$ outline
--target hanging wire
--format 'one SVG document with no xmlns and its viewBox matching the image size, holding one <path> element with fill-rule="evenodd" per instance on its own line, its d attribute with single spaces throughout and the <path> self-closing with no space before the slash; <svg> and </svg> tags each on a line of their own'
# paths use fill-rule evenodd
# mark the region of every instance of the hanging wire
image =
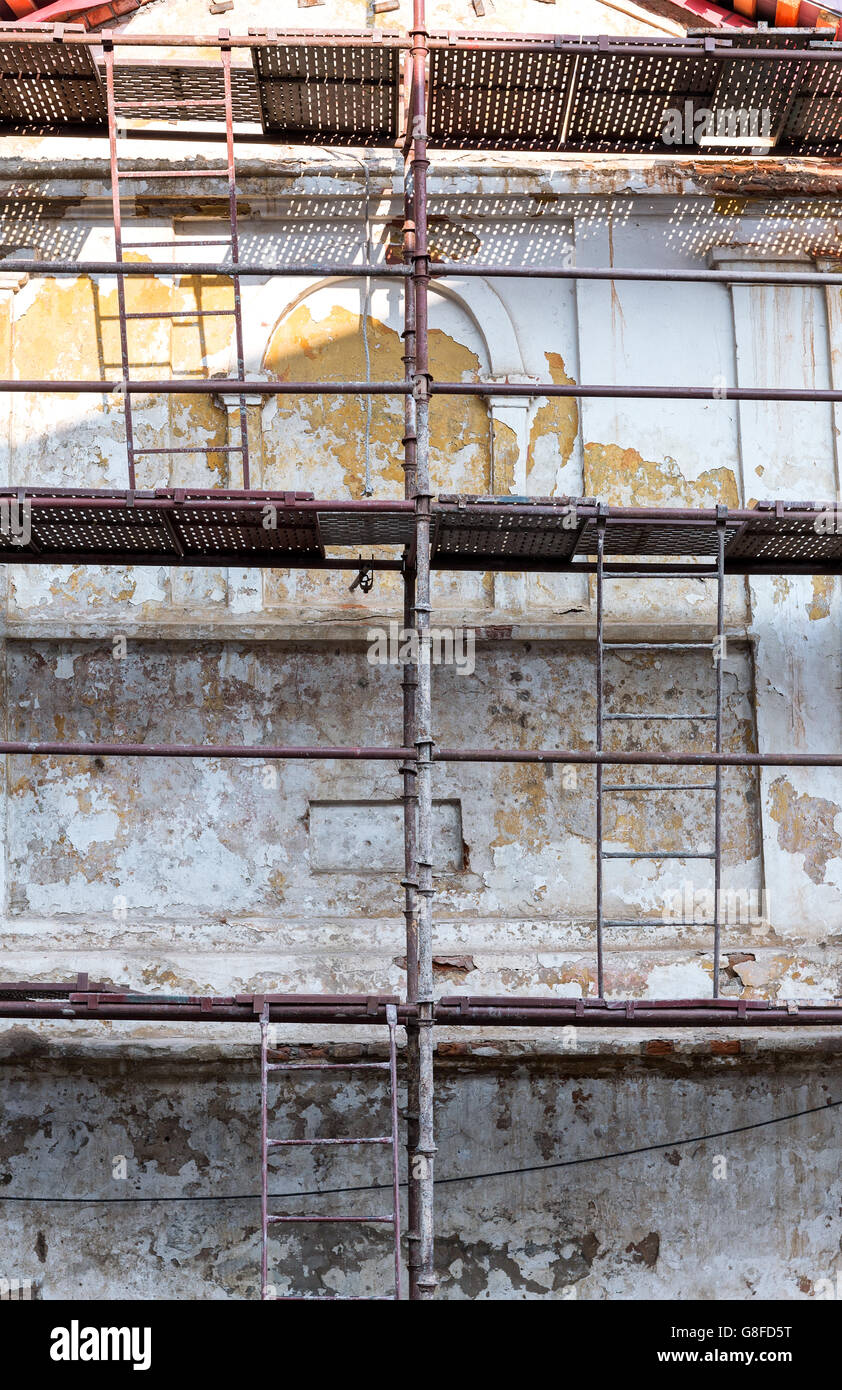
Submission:
<svg viewBox="0 0 842 1390">
<path fill-rule="evenodd" d="M 830 1099 L 819 1105 L 714 1132 L 706 1132 L 666 1139 L 637 1147 L 482 1172 L 436 1176 L 435 1181 L 437 1187 L 488 1180 L 494 1178 L 546 1172 L 576 1166 L 588 1165 L 698 1144 L 754 1131 L 842 1107 L 842 1099 Z M 260 1193 L 188 1194 L 135 1195 L 120 1197 L 64 1196 L 49 1194 L 8 1194 L 0 1191 L 0 1203 L 71 1204 L 81 1205 L 154 1204 L 249 1201 L 260 1200 Z M 392 1189 L 393 1183 L 374 1183 L 270 1193 L 270 1197 L 280 1199 L 346 1194 L 352 1192 L 387 1191 Z M 406 1188 L 407 1182 L 403 1181 L 399 1185 Z"/>
</svg>

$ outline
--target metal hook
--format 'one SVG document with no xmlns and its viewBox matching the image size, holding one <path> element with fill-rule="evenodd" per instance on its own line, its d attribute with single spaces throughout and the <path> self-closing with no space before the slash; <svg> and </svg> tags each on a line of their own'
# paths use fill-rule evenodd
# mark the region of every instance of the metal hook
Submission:
<svg viewBox="0 0 842 1390">
<path fill-rule="evenodd" d="M 373 565 L 369 562 L 365 562 L 360 555 L 359 560 L 359 570 L 353 582 L 349 587 L 349 591 L 354 591 L 358 586 L 363 593 L 369 593 L 373 587 L 374 581 L 374 574 Z"/>
</svg>

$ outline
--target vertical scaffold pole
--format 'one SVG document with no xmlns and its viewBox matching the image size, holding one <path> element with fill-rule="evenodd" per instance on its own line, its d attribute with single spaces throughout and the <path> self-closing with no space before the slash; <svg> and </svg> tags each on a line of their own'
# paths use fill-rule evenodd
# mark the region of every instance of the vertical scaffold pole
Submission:
<svg viewBox="0 0 842 1390">
<path fill-rule="evenodd" d="M 407 1000 L 417 1005 L 418 995 L 418 951 L 416 841 L 417 795 L 417 764 L 414 758 L 402 764 L 404 836 L 404 904 L 407 974 Z M 409 1172 L 407 1222 L 407 1259 L 411 1289 L 417 1289 L 418 1269 L 418 1184 L 411 1177 L 413 1158 L 419 1141 L 418 1058 L 418 1027 L 414 1024 L 407 1024 L 407 1160 Z M 406 499 L 414 499 L 416 484 L 415 398 L 408 393 L 404 398 L 404 489 Z M 415 327 L 414 282 L 408 275 L 403 282 L 404 307 L 403 354 L 405 380 L 414 384 L 415 364 Z M 417 661 L 411 656 L 403 664 L 402 690 L 403 700 L 403 741 L 406 748 L 415 746 L 415 698 L 417 686 Z M 405 632 L 413 629 L 414 620 L 415 586 L 415 546 L 407 546 L 403 574 L 403 624 Z M 414 225 L 411 215 L 410 164 L 407 154 L 404 170 L 404 256 L 411 268 L 415 246 Z"/>
<path fill-rule="evenodd" d="M 113 38 L 110 33 L 103 33 L 103 50 L 106 78 L 106 97 L 109 141 L 110 171 L 115 260 L 119 265 L 123 260 L 122 215 L 119 184 L 120 180 L 117 139 L 117 116 L 115 99 Z M 118 268 L 116 279 L 120 344 L 123 404 L 125 421 L 128 481 L 129 488 L 134 490 L 136 482 L 132 403 L 128 385 L 130 373 L 125 288 L 124 276 Z"/>
<path fill-rule="evenodd" d="M 260 1135 L 261 1171 L 261 1300 L 266 1300 L 268 1296 L 268 1105 L 268 1053 L 270 1042 L 268 1006 L 264 1006 L 260 1021 L 261 1049 L 261 1118 Z"/>
<path fill-rule="evenodd" d="M 601 505 L 597 525 L 596 612 L 597 621 L 596 644 L 596 751 L 603 751 L 604 681 L 604 569 L 605 517 Z M 604 862 L 603 839 L 603 764 L 597 763 L 595 770 L 596 812 L 596 907 L 597 993 L 599 998 L 604 997 Z"/>
<path fill-rule="evenodd" d="M 715 647 L 716 679 L 715 734 L 715 752 L 722 753 L 724 683 L 723 676 L 723 666 L 725 655 L 725 549 L 726 531 L 725 520 L 727 509 L 721 506 L 717 510 L 717 631 Z M 714 942 L 713 995 L 718 998 L 720 991 L 721 911 L 722 883 L 722 767 L 717 765 L 715 772 L 714 878 Z"/>
<path fill-rule="evenodd" d="M 234 266 L 239 265 L 239 240 L 236 173 L 233 127 L 233 105 L 232 86 L 230 37 L 228 30 L 220 30 L 220 55 L 223 72 L 228 192 L 231 256 Z M 235 340 L 237 364 L 237 378 L 239 382 L 245 382 L 245 364 L 240 277 L 236 270 L 232 274 L 235 327 Z M 250 472 L 247 407 L 245 394 L 240 394 L 239 401 L 240 450 L 242 463 L 242 486 L 246 491 L 250 488 Z"/>
<path fill-rule="evenodd" d="M 414 0 L 411 54 L 411 133 L 412 217 L 414 224 L 413 275 L 414 326 L 415 506 L 415 597 L 413 615 L 417 639 L 418 663 L 414 707 L 417 809 L 415 858 L 417 945 L 416 997 L 410 1001 L 417 1005 L 417 1141 L 410 1145 L 409 1185 L 416 1224 L 412 1231 L 413 1265 L 410 1271 L 410 1297 L 415 1300 L 431 1299 L 435 1292 L 433 1201 L 434 1187 L 434 1128 L 432 920 L 433 871 L 430 625 L 431 601 L 430 574 L 430 522 L 429 421 L 430 379 L 428 349 L 428 303 L 429 259 L 427 242 L 426 35 L 424 0 Z"/>
</svg>

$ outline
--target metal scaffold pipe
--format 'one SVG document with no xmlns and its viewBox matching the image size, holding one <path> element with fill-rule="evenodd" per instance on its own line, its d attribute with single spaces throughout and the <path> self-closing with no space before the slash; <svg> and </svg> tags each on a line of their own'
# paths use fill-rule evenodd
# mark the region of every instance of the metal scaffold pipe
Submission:
<svg viewBox="0 0 842 1390">
<path fill-rule="evenodd" d="M 411 164 L 414 233 L 413 272 L 415 347 L 414 373 L 416 492 L 415 530 L 416 562 L 414 618 L 418 639 L 418 674 L 414 711 L 417 784 L 416 878 L 417 914 L 417 994 L 407 1000 L 417 1008 L 417 1141 L 410 1155 L 409 1183 L 414 1186 L 413 1203 L 418 1224 L 409 1234 L 413 1249 L 410 1273 L 410 1297 L 415 1300 L 431 1299 L 435 1292 L 433 1203 L 434 1197 L 434 1130 L 432 916 L 433 875 L 431 684 L 430 640 L 431 498 L 429 447 L 430 374 L 428 332 L 429 253 L 427 238 L 427 183 L 426 80 L 427 46 L 424 0 L 414 0 L 411 58 L 410 130 L 412 139 Z"/>
<path fill-rule="evenodd" d="M 403 763 L 404 904 L 407 974 L 407 998 L 416 1001 L 418 996 L 417 791 L 418 770 L 415 745 L 416 695 L 418 683 L 417 645 L 403 665 L 402 693 L 403 701 L 403 742 L 413 748 L 413 755 Z M 407 1166 L 411 1176 L 419 1141 L 419 1031 L 414 1022 L 406 1027 L 407 1107 Z M 411 393 L 404 396 L 404 499 L 411 499 L 414 513 L 417 476 L 416 398 Z M 413 277 L 403 281 L 403 346 L 404 378 L 409 385 L 414 386 L 416 358 L 415 286 Z M 420 1225 L 418 1183 L 410 1178 L 407 1187 L 408 1260 L 411 1298 L 417 1297 L 420 1252 L 416 1235 Z M 414 271 L 415 235 L 411 190 L 411 150 L 404 154 L 404 220 L 403 253 L 409 269 Z M 404 628 L 412 631 L 415 621 L 415 567 L 408 554 L 403 576 Z"/>
<path fill-rule="evenodd" d="M 123 278 L 151 278 L 164 276 L 264 278 L 279 277 L 317 277 L 411 279 L 411 266 L 343 262 L 284 262 L 182 261 L 178 260 L 130 262 L 115 260 L 39 260 L 9 256 L 1 261 L 3 273 L 50 277 L 105 276 Z M 841 286 L 842 273 L 833 271 L 788 271 L 744 269 L 686 269 L 647 267 L 604 267 L 535 265 L 519 266 L 449 262 L 430 262 L 430 279 L 454 277 L 465 278 L 541 279 L 653 283 L 704 283 L 810 287 Z M 177 251 L 180 242 L 165 243 Z M 155 179 L 156 170 L 149 170 L 149 179 Z M 191 317 L 186 309 L 179 317 Z"/>
<path fill-rule="evenodd" d="M 134 395 L 230 395 L 239 397 L 245 388 L 248 394 L 272 396 L 289 395 L 339 396 L 346 395 L 405 395 L 414 389 L 405 381 L 270 381 L 259 379 L 219 378 L 177 378 L 150 380 L 127 377 L 95 380 L 0 379 L 0 393 L 44 393 L 113 395 L 123 398 Z M 807 403 L 842 402 L 842 388 L 811 389 L 778 387 L 696 386 L 653 386 L 637 384 L 558 384 L 550 382 L 441 382 L 427 382 L 425 399 L 429 402 L 430 395 L 491 398 L 500 394 L 522 398 L 554 397 L 584 399 L 744 400 Z"/>
</svg>

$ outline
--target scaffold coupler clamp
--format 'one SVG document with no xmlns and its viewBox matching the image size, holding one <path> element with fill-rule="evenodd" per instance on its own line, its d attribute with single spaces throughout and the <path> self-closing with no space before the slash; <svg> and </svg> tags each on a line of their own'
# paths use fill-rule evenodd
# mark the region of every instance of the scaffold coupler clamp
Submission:
<svg viewBox="0 0 842 1390">
<path fill-rule="evenodd" d="M 412 386 L 412 395 L 415 400 L 427 400 L 430 395 L 430 389 L 433 378 L 431 373 L 427 372 L 416 372 L 413 377 Z"/>
</svg>

